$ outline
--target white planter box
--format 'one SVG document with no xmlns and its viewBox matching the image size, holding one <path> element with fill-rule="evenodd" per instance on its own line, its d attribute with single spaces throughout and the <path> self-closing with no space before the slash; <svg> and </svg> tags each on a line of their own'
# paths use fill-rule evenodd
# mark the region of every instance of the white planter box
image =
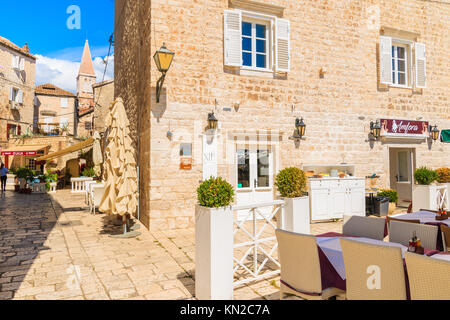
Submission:
<svg viewBox="0 0 450 320">
<path fill-rule="evenodd" d="M 447 188 L 447 204 L 446 209 L 449 210 L 450 210 L 450 183 L 441 183 L 438 185 L 442 186 L 446 186 Z"/>
<path fill-rule="evenodd" d="M 198 206 L 196 208 L 196 222 L 195 231 L 196 235 L 195 282 L 196 298 L 200 300 L 233 300 L 233 243 L 233 213 L 231 207 L 225 207 L 214 209 Z"/>
<path fill-rule="evenodd" d="M 412 196 L 413 212 L 417 212 L 421 209 L 434 210 L 439 210 L 438 206 L 437 197 L 438 193 L 443 189 L 445 189 L 445 186 L 433 185 L 414 185 L 413 188 Z"/>
<path fill-rule="evenodd" d="M 284 218 L 284 230 L 297 233 L 306 234 L 310 234 L 310 207 L 309 198 L 307 195 L 306 197 L 296 198 L 284 198 L 285 203 Z"/>
<path fill-rule="evenodd" d="M 6 184 L 10 186 L 14 186 L 15 184 L 15 175 L 13 174 L 7 174 L 7 180 Z"/>
</svg>

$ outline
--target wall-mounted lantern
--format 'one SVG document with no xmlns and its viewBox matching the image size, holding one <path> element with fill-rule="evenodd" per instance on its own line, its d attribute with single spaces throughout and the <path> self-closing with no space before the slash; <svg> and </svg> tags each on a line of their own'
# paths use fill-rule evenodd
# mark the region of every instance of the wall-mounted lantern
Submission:
<svg viewBox="0 0 450 320">
<path fill-rule="evenodd" d="M 214 112 L 208 114 L 208 129 L 214 131 L 216 131 L 218 126 L 218 121 L 214 114 Z"/>
<path fill-rule="evenodd" d="M 162 74 L 157 83 L 156 90 L 156 100 L 159 104 L 161 91 L 163 86 L 166 74 L 170 68 L 175 54 L 166 48 L 165 43 L 163 43 L 163 46 L 155 53 L 154 58 L 155 63 L 158 69 Z"/>
<path fill-rule="evenodd" d="M 381 135 L 381 125 L 378 119 L 376 122 L 371 122 L 370 125 L 370 132 L 372 136 L 376 139 L 378 139 Z"/>
<path fill-rule="evenodd" d="M 296 129 L 296 134 L 295 138 L 297 138 L 301 139 L 305 136 L 306 130 L 306 125 L 303 118 L 299 119 L 297 117 L 296 122 L 296 126 L 295 124 L 297 131 Z"/>
<path fill-rule="evenodd" d="M 438 131 L 437 125 L 433 126 L 430 126 L 429 128 L 431 137 L 433 141 L 437 141 L 439 139 L 440 131 L 439 129 Z"/>
</svg>

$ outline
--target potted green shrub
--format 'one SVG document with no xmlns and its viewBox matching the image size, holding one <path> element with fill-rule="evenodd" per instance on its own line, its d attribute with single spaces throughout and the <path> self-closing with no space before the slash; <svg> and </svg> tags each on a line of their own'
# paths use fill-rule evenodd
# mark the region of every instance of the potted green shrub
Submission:
<svg viewBox="0 0 450 320">
<path fill-rule="evenodd" d="M 24 168 L 20 168 L 15 171 L 15 174 L 19 181 L 20 189 L 25 189 L 27 182 L 27 180 L 32 179 L 34 176 L 32 170 L 22 167 Z"/>
<path fill-rule="evenodd" d="M 388 189 L 383 189 L 385 190 L 380 190 L 382 191 L 378 193 L 378 196 L 383 197 L 389 198 L 389 210 L 388 214 L 390 215 L 394 213 L 398 200 L 399 196 L 397 191 L 396 190 Z"/>
<path fill-rule="evenodd" d="M 448 193 L 447 200 L 447 209 L 449 209 L 450 211 L 450 168 L 446 167 L 442 168 L 440 168 L 436 170 L 438 177 L 437 181 L 440 185 L 448 187 L 447 188 L 447 195 Z"/>
<path fill-rule="evenodd" d="M 281 197 L 282 197 L 285 202 L 285 206 L 283 224 L 282 228 L 288 231 L 305 234 L 310 234 L 310 209 L 309 198 L 307 192 L 307 178 L 304 172 L 297 168 L 293 167 L 281 170 L 276 177 L 276 181 L 275 184 Z"/>
<path fill-rule="evenodd" d="M 421 209 L 434 210 L 439 210 L 438 205 L 436 200 L 438 191 L 441 187 L 433 183 L 438 179 L 438 175 L 435 171 L 430 169 L 426 167 L 421 167 L 414 171 L 414 176 L 416 183 L 413 187 L 412 199 L 413 205 L 413 211 L 416 212 Z"/>
<path fill-rule="evenodd" d="M 197 188 L 198 204 L 195 211 L 196 257 L 195 262 L 196 298 L 200 300 L 233 300 L 233 227 L 234 221 L 232 207 L 230 206 L 234 200 L 234 189 L 229 183 L 220 177 L 216 178 L 213 177 L 203 183 Z"/>
</svg>

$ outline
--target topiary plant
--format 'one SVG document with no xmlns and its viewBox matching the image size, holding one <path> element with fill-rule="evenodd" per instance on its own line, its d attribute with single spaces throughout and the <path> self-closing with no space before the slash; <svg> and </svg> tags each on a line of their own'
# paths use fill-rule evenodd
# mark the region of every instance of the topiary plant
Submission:
<svg viewBox="0 0 450 320">
<path fill-rule="evenodd" d="M 282 197 L 287 198 L 294 198 L 301 197 L 305 195 L 307 190 L 307 178 L 304 172 L 297 168 L 294 167 L 281 170 L 277 176 L 275 184 Z"/>
<path fill-rule="evenodd" d="M 18 178 L 27 179 L 34 177 L 34 172 L 31 170 L 27 168 L 23 167 L 16 170 L 15 173 Z"/>
<path fill-rule="evenodd" d="M 435 170 L 431 170 L 425 167 L 420 167 L 422 168 L 417 169 L 414 174 L 414 177 L 418 184 L 423 185 L 430 185 L 430 184 L 438 179 L 438 175 Z"/>
<path fill-rule="evenodd" d="M 450 183 L 450 168 L 440 168 L 436 170 L 436 172 L 438 176 L 437 181 L 440 183 Z"/>
<path fill-rule="evenodd" d="M 399 196 L 397 191 L 390 189 L 383 189 L 385 190 L 380 190 L 382 191 L 378 193 L 378 196 L 389 198 L 389 202 L 392 203 L 397 203 Z"/>
<path fill-rule="evenodd" d="M 208 180 L 202 183 L 197 190 L 198 200 L 200 206 L 211 208 L 225 207 L 230 205 L 234 200 L 234 190 L 231 184 L 230 185 L 227 181 L 220 177 L 216 178 L 213 177 Z"/>
</svg>

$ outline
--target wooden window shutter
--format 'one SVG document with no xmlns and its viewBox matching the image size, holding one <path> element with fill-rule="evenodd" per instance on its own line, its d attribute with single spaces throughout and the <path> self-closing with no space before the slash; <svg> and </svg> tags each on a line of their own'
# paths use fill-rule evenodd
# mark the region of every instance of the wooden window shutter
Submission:
<svg viewBox="0 0 450 320">
<path fill-rule="evenodd" d="M 7 124 L 7 141 L 9 139 L 10 135 L 11 125 L 9 124 Z"/>
<path fill-rule="evenodd" d="M 380 83 L 385 84 L 393 84 L 392 65 L 392 37 L 380 36 L 379 56 L 380 72 Z"/>
<path fill-rule="evenodd" d="M 23 92 L 22 90 L 18 90 L 17 101 L 15 101 L 21 104 L 23 104 Z"/>
<path fill-rule="evenodd" d="M 290 24 L 289 20 L 285 19 L 276 19 L 275 44 L 275 62 L 276 60 L 275 66 L 277 72 L 290 72 Z"/>
<path fill-rule="evenodd" d="M 224 15 L 224 64 L 228 66 L 233 66 L 238 67 L 242 66 L 242 16 L 241 11 L 237 10 L 225 10 Z"/>
<path fill-rule="evenodd" d="M 25 69 L 25 58 L 20 58 L 20 62 L 19 69 L 22 71 L 26 70 Z"/>
<path fill-rule="evenodd" d="M 19 124 L 17 127 L 17 135 L 20 136 L 21 134 L 21 127 Z"/>
<path fill-rule="evenodd" d="M 418 88 L 426 88 L 426 48 L 425 44 L 421 43 L 415 43 L 415 61 L 416 77 L 415 81 L 417 89 Z"/>
</svg>

